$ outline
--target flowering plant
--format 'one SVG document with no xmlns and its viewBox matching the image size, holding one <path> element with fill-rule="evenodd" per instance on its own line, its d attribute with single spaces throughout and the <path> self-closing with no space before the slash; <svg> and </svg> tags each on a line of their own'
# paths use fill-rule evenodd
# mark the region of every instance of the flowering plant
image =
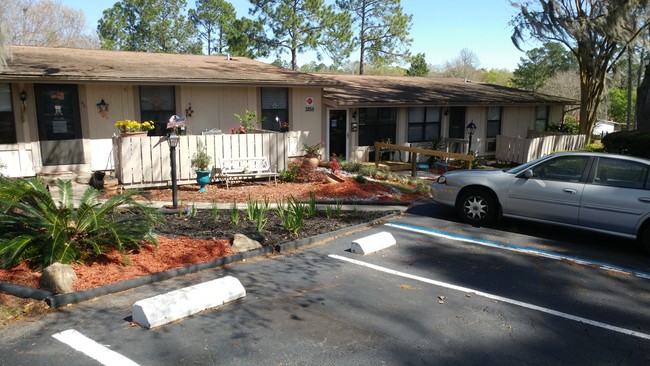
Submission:
<svg viewBox="0 0 650 366">
<path fill-rule="evenodd" d="M 332 153 L 330 161 L 328 165 L 330 169 L 331 169 L 333 174 L 340 174 L 342 168 L 338 162 L 335 153 Z"/>
<path fill-rule="evenodd" d="M 230 129 L 230 134 L 246 134 L 247 132 L 246 128 L 245 127 L 240 125 L 239 127 Z"/>
<path fill-rule="evenodd" d="M 154 129 L 154 123 L 151 121 L 145 121 L 141 123 L 136 121 L 128 120 L 119 120 L 114 124 L 120 132 L 131 132 L 148 131 Z"/>
<path fill-rule="evenodd" d="M 289 122 L 287 121 L 284 122 L 283 121 L 280 127 L 280 131 L 283 132 L 288 132 L 289 130 Z"/>
</svg>

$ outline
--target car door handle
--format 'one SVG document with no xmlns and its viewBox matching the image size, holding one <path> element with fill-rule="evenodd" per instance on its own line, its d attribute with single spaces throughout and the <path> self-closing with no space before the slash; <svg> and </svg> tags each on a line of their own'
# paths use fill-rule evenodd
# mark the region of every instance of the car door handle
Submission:
<svg viewBox="0 0 650 366">
<path fill-rule="evenodd" d="M 650 197 L 639 197 L 638 199 L 640 202 L 649 203 L 650 203 Z"/>
<path fill-rule="evenodd" d="M 573 194 L 577 194 L 577 190 L 575 189 L 568 188 L 564 188 L 563 191 L 567 193 Z"/>
</svg>

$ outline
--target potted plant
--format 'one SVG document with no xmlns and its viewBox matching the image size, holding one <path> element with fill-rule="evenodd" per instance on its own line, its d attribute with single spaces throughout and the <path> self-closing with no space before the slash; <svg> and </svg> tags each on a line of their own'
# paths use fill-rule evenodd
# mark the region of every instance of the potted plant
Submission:
<svg viewBox="0 0 650 366">
<path fill-rule="evenodd" d="M 117 127 L 122 137 L 129 136 L 131 137 L 136 136 L 146 136 L 150 130 L 155 129 L 154 122 L 150 121 L 144 121 L 141 123 L 137 121 L 131 120 L 119 120 L 115 123 L 115 127 Z"/>
<path fill-rule="evenodd" d="M 192 166 L 195 168 L 195 172 L 197 176 L 197 182 L 199 185 L 199 192 L 205 192 L 206 190 L 205 186 L 210 182 L 210 174 L 211 172 L 208 168 L 211 162 L 212 158 L 207 152 L 207 150 L 202 141 L 197 141 L 197 151 L 193 155 L 191 161 Z"/>
<path fill-rule="evenodd" d="M 310 165 L 315 168 L 318 167 L 320 159 L 319 158 L 321 149 L 323 144 L 320 142 L 313 145 L 309 145 L 305 142 L 303 145 L 304 158 L 309 160 Z"/>
</svg>

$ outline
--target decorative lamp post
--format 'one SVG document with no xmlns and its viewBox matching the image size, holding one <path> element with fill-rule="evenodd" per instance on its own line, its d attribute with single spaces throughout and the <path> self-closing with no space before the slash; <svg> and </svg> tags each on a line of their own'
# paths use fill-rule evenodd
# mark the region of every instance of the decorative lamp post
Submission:
<svg viewBox="0 0 650 366">
<path fill-rule="evenodd" d="M 177 190 L 177 185 L 176 162 L 176 148 L 179 144 L 180 138 L 175 132 L 172 132 L 167 139 L 170 149 L 171 172 L 172 186 L 172 201 L 173 209 L 178 209 Z"/>
<path fill-rule="evenodd" d="M 472 145 L 472 137 L 475 132 L 477 128 L 477 127 L 472 120 L 466 127 L 466 131 L 469 137 L 468 152 L 466 153 L 470 154 Z"/>
</svg>

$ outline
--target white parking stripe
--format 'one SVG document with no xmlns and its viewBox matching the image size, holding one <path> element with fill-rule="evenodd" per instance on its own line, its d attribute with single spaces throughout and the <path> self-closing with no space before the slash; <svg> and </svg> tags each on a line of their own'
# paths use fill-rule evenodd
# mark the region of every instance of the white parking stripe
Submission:
<svg viewBox="0 0 650 366">
<path fill-rule="evenodd" d="M 470 293 L 490 299 L 503 302 L 552 315 L 582 323 L 612 331 L 645 339 L 650 340 L 650 334 L 643 333 L 584 318 L 561 312 L 516 300 L 507 298 L 473 289 L 421 277 L 393 270 L 372 264 L 330 253 L 329 257 L 373 269 L 379 271 L 422 282 L 466 293 Z"/>
<path fill-rule="evenodd" d="M 78 351 L 83 353 L 104 365 L 127 366 L 138 366 L 138 364 L 119 354 L 101 345 L 73 329 L 69 329 L 52 335 L 54 338 L 68 345 Z"/>
<path fill-rule="evenodd" d="M 627 274 L 646 279 L 650 279 L 650 273 L 644 272 L 596 261 L 591 261 L 575 257 L 567 256 L 551 252 L 498 242 L 479 239 L 416 226 L 396 223 L 388 223 L 384 225 L 408 231 L 416 232 L 432 236 L 482 245 L 517 252 L 530 254 L 558 260 L 564 260 L 583 265 L 600 268 L 605 270 Z"/>
</svg>

